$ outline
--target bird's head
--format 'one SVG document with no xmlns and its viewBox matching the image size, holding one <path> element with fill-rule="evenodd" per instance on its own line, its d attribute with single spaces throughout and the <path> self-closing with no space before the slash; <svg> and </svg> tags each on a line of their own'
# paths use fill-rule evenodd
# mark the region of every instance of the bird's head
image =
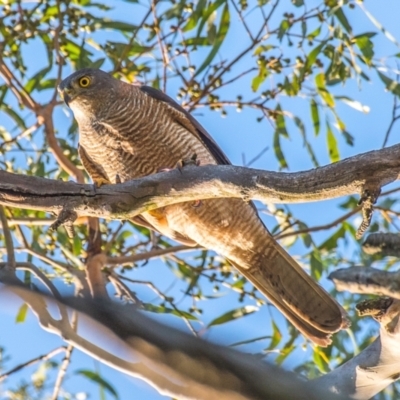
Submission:
<svg viewBox="0 0 400 400">
<path fill-rule="evenodd" d="M 96 112 L 96 105 L 101 105 L 102 109 L 108 105 L 104 104 L 111 101 L 116 88 L 120 81 L 117 80 L 105 72 L 97 69 L 86 68 L 77 71 L 66 78 L 59 84 L 58 91 L 66 104 L 76 113 L 82 112 L 86 114 Z"/>
</svg>

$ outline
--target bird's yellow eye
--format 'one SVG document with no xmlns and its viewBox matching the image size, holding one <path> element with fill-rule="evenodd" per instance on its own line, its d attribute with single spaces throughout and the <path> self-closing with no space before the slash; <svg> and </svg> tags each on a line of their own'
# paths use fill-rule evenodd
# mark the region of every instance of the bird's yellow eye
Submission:
<svg viewBox="0 0 400 400">
<path fill-rule="evenodd" d="M 79 83 L 80 87 L 81 87 L 85 88 L 89 86 L 91 81 L 89 77 L 88 76 L 84 76 L 79 79 Z"/>
</svg>

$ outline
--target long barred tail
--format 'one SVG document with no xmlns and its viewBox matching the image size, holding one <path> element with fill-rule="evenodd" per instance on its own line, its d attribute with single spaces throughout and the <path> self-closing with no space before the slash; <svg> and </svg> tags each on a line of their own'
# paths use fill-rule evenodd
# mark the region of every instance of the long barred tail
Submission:
<svg viewBox="0 0 400 400">
<path fill-rule="evenodd" d="M 256 265 L 247 270 L 236 264 L 233 265 L 268 298 L 301 333 L 318 345 L 325 347 L 331 343 L 330 335 L 349 326 L 344 309 L 317 283 L 294 261 L 277 242 L 276 249 L 272 259 L 264 260 L 261 265 Z"/>
</svg>

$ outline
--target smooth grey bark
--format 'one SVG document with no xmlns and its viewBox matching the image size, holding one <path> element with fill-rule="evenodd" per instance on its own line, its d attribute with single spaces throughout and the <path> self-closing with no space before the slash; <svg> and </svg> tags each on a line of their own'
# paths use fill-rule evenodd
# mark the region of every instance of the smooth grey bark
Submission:
<svg viewBox="0 0 400 400">
<path fill-rule="evenodd" d="M 43 328 L 62 337 L 68 343 L 120 371 L 137 378 L 147 381 L 161 393 L 175 398 L 191 400 L 263 400 L 268 399 L 297 400 L 340 400 L 348 397 L 334 395 L 325 390 L 309 386 L 294 374 L 263 362 L 256 357 L 208 342 L 159 323 L 139 312 L 105 299 L 60 298 L 56 299 L 25 289 L 14 280 L 12 285 L 7 285 L 1 290 L 16 295 L 26 302 L 36 315 Z M 107 351 L 107 345 L 99 346 L 79 335 L 72 327 L 68 319 L 67 308 L 71 308 L 87 315 L 90 319 L 91 328 L 102 334 L 105 339 L 119 345 L 125 355 L 123 359 Z M 51 302 L 62 314 L 62 319 L 55 319 L 48 313 L 47 306 Z M 8 276 L 3 274 L 2 281 L 9 284 Z"/>
<path fill-rule="evenodd" d="M 303 172 L 293 173 L 279 173 L 234 166 L 188 166 L 182 169 L 156 174 L 121 184 L 103 186 L 98 188 L 88 185 L 57 181 L 43 178 L 13 174 L 0 170 L 0 204 L 15 207 L 41 210 L 58 213 L 63 209 L 74 210 L 80 215 L 118 219 L 131 217 L 145 211 L 171 204 L 199 199 L 229 197 L 260 200 L 265 202 L 286 203 L 316 201 L 354 194 L 378 194 L 381 187 L 398 179 L 400 172 L 400 144 L 383 149 L 369 152 L 345 159 L 337 163 Z"/>
<path fill-rule="evenodd" d="M 371 267 L 357 266 L 339 269 L 331 273 L 328 278 L 332 280 L 339 291 L 348 291 L 352 293 L 368 294 L 372 294 L 380 296 L 388 296 L 394 298 L 400 299 L 400 271 L 387 271 L 376 269 Z"/>
<path fill-rule="evenodd" d="M 331 391 L 331 392 L 348 396 L 353 399 L 362 400 L 369 399 L 400 378 L 400 300 L 386 300 L 382 301 L 378 300 L 384 307 L 380 306 L 373 310 L 368 310 L 367 314 L 372 314 L 381 323 L 380 334 L 374 342 L 356 356 L 331 372 L 321 377 L 310 382 L 313 387 Z"/>
</svg>

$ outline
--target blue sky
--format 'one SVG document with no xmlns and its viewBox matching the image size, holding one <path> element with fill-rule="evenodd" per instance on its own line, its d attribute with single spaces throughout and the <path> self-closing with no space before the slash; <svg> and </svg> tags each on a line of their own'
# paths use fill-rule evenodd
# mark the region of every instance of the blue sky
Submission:
<svg viewBox="0 0 400 400">
<path fill-rule="evenodd" d="M 362 82 L 361 88 L 354 82 L 349 82 L 343 87 L 335 87 L 335 94 L 348 96 L 369 107 L 370 113 L 361 113 L 343 104 L 338 105 L 338 110 L 347 126 L 347 130 L 355 136 L 355 146 L 348 147 L 343 139 L 339 138 L 340 156 L 344 158 L 363 152 L 380 148 L 391 116 L 392 98 L 375 74 L 371 72 L 372 82 Z M 195 115 L 215 139 L 234 164 L 241 165 L 244 153 L 248 161 L 266 146 L 271 147 L 252 167 L 277 171 L 278 164 L 272 150 L 271 140 L 272 128 L 265 123 L 258 124 L 255 119 L 259 114 L 252 109 L 237 113 L 234 109 L 228 110 L 228 118 L 221 118 L 220 114 L 204 109 L 196 111 Z M 45 332 L 39 327 L 35 316 L 30 313 L 24 324 L 15 324 L 15 316 L 21 304 L 15 299 L 5 299 L 0 292 L 1 314 L 0 344 L 12 358 L 7 364 L 8 368 L 44 353 L 62 344 L 62 340 L 55 335 Z M 117 389 L 121 399 L 140 399 L 157 400 L 163 398 L 153 389 L 139 380 L 125 376 L 101 364 L 79 351 L 75 351 L 72 364 L 68 373 L 65 387 L 73 392 L 88 391 L 92 399 L 99 398 L 98 387 L 79 377 L 74 377 L 74 371 L 79 368 L 98 369 Z M 206 333 L 205 338 L 226 344 L 259 336 L 271 334 L 270 313 L 284 330 L 285 323 L 276 311 L 269 307 L 264 306 L 256 313 L 243 319 L 213 328 Z M 315 203 L 294 205 L 289 207 L 297 217 L 304 220 L 310 226 L 327 223 L 344 213 L 336 207 L 343 199 Z M 283 148 L 291 172 L 313 168 L 295 124 L 288 123 L 290 139 L 283 141 Z M 398 23 L 400 4 L 397 0 L 386 0 L 384 6 L 379 2 L 368 0 L 363 4 L 385 27 L 396 39 L 400 40 L 400 27 Z M 168 268 L 159 261 L 152 261 L 146 267 L 135 269 L 135 279 L 152 280 L 163 290 L 173 285 L 172 292 L 178 293 L 182 286 Z M 324 134 L 313 139 L 308 103 L 295 98 L 285 98 L 284 103 L 288 108 L 293 107 L 306 123 L 307 131 L 316 151 L 321 166 L 329 163 Z M 202 303 L 206 323 L 236 305 L 237 293 L 229 293 L 217 301 Z M 115 8 L 110 17 L 136 24 L 140 19 L 141 9 L 139 5 L 122 2 L 112 2 Z M 356 33 L 378 30 L 360 10 L 346 13 Z M 375 51 L 378 58 L 400 52 L 399 48 L 386 37 L 380 34 Z M 230 36 L 221 51 L 222 55 L 241 45 L 245 40 L 239 29 L 231 29 Z M 61 137 L 71 122 L 71 115 L 67 116 L 65 107 L 60 107 L 57 113 L 57 128 Z M 305 361 L 310 354 L 309 347 L 305 352 L 298 351 L 283 364 L 289 368 Z M 251 95 L 249 87 L 251 78 L 230 89 L 235 96 L 239 91 Z M 288 250 L 295 258 L 307 252 L 299 240 Z M 136 287 L 138 294 L 148 302 L 155 298 L 147 288 Z M 160 320 L 185 329 L 183 322 L 174 317 L 160 317 Z M 356 250 L 354 245 L 338 249 L 350 258 Z M 399 131 L 396 126 L 390 137 L 389 144 L 398 143 Z M 260 351 L 264 346 L 260 343 L 242 348 L 251 352 Z M 330 230 L 314 237 L 319 244 L 334 231 Z M 33 46 L 24 50 L 39 60 L 38 49 Z M 32 366 L 23 373 L 23 378 L 29 380 L 31 374 L 38 366 Z M 177 86 L 172 81 L 168 86 L 168 93 L 173 96 Z M 266 222 L 270 228 L 277 222 L 271 217 L 265 217 Z M 7 383 L 21 381 L 22 373 L 12 377 Z M 376 329 L 377 325 L 370 321 L 367 329 Z M 33 62 L 30 68 L 35 69 L 39 63 Z M 0 125 L 8 125 L 9 121 L 0 121 Z M 254 14 L 254 21 L 258 20 L 260 16 Z M 232 24 L 239 24 L 234 18 Z"/>
</svg>

